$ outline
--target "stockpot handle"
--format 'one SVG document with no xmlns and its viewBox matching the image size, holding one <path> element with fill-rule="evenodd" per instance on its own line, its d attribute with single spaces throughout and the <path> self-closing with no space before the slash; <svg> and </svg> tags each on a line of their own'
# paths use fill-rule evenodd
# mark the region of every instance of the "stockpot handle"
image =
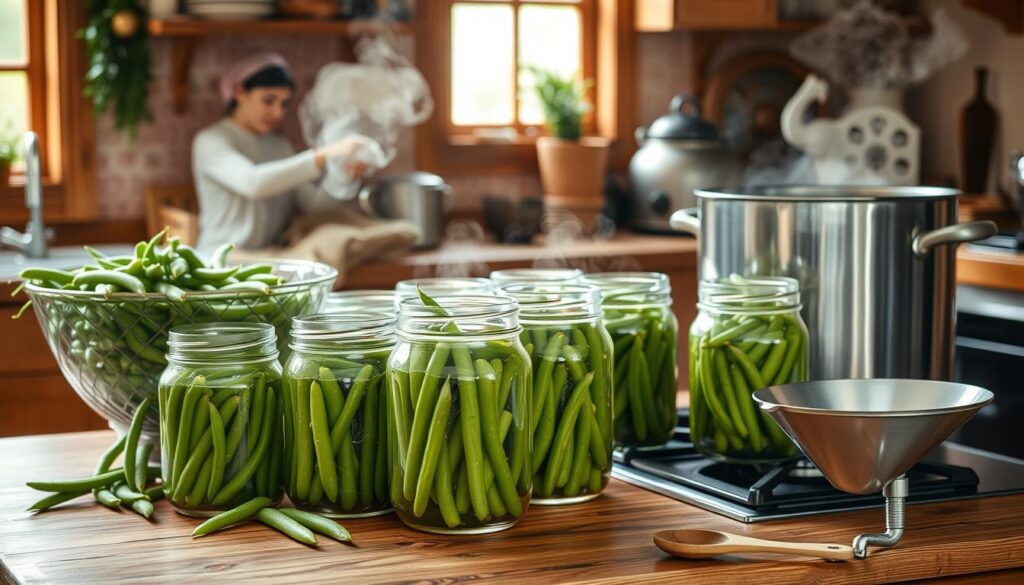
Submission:
<svg viewBox="0 0 1024 585">
<path fill-rule="evenodd" d="M 940 245 L 966 243 L 988 238 L 997 234 L 997 225 L 991 221 L 976 221 L 974 222 L 956 224 L 919 234 L 913 239 L 912 246 L 914 253 L 919 257 L 924 256 L 933 248 Z"/>
<path fill-rule="evenodd" d="M 358 195 L 359 205 L 366 215 L 373 217 L 378 217 L 379 215 L 373 206 L 372 202 L 372 198 L 375 192 L 372 185 L 365 185 L 360 190 Z"/>
<path fill-rule="evenodd" d="M 673 213 L 669 221 L 671 228 L 677 231 L 682 231 L 687 232 L 695 236 L 699 236 L 701 229 L 701 221 L 698 215 L 698 208 L 693 207 L 679 210 Z"/>
</svg>

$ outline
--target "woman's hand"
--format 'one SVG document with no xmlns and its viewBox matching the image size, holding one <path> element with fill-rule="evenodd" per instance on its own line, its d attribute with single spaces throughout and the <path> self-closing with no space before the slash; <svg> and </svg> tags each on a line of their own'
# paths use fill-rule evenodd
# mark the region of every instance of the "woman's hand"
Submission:
<svg viewBox="0 0 1024 585">
<path fill-rule="evenodd" d="M 342 139 L 319 148 L 314 151 L 314 160 L 319 169 L 323 169 L 328 159 L 348 159 L 343 163 L 346 170 L 354 177 L 359 178 L 365 174 L 371 166 L 370 161 L 383 160 L 383 152 L 380 146 L 376 141 L 361 135 L 354 135 Z"/>
</svg>

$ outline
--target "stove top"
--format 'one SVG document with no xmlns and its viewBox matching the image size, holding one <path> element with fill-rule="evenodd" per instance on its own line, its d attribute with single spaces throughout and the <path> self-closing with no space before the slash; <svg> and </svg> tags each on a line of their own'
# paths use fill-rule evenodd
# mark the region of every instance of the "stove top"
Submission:
<svg viewBox="0 0 1024 585">
<path fill-rule="evenodd" d="M 631 448 L 616 451 L 613 477 L 743 522 L 752 522 L 883 506 L 882 494 L 854 495 L 834 489 L 808 460 L 801 458 L 777 465 L 756 466 L 727 464 L 700 455 L 689 441 L 688 411 L 680 410 L 678 425 L 673 439 L 663 446 L 648 448 Z M 1024 461 L 952 443 L 946 442 L 908 472 L 910 491 L 908 502 L 928 502 L 1017 493 L 1024 493 Z"/>
</svg>

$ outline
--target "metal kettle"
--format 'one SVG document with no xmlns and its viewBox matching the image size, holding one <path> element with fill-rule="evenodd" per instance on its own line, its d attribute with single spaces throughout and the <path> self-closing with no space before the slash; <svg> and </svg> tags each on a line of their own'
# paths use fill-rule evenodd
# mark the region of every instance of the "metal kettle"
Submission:
<svg viewBox="0 0 1024 585">
<path fill-rule="evenodd" d="M 738 176 L 740 168 L 738 157 L 728 149 L 717 128 L 703 117 L 698 99 L 690 95 L 679 94 L 672 99 L 668 114 L 657 119 L 647 128 L 637 127 L 635 138 L 640 148 L 632 157 L 629 168 L 632 197 L 632 213 L 634 228 L 644 231 L 672 233 L 668 220 L 673 210 L 696 206 L 694 189 L 732 184 Z"/>
</svg>

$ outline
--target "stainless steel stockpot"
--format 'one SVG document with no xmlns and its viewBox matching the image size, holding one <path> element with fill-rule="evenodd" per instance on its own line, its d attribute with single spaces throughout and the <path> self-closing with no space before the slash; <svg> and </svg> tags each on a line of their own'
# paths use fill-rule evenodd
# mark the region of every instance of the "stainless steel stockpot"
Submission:
<svg viewBox="0 0 1024 585">
<path fill-rule="evenodd" d="M 746 276 L 792 276 L 800 282 L 804 318 L 810 334 L 810 379 L 883 378 L 952 379 L 954 330 L 955 244 L 983 239 L 997 232 L 992 221 L 957 224 L 957 189 L 923 187 L 786 186 L 736 190 L 708 189 L 696 191 L 699 207 L 676 211 L 670 220 L 673 228 L 699 235 L 699 278 L 716 279 L 735 273 Z"/>
</svg>

